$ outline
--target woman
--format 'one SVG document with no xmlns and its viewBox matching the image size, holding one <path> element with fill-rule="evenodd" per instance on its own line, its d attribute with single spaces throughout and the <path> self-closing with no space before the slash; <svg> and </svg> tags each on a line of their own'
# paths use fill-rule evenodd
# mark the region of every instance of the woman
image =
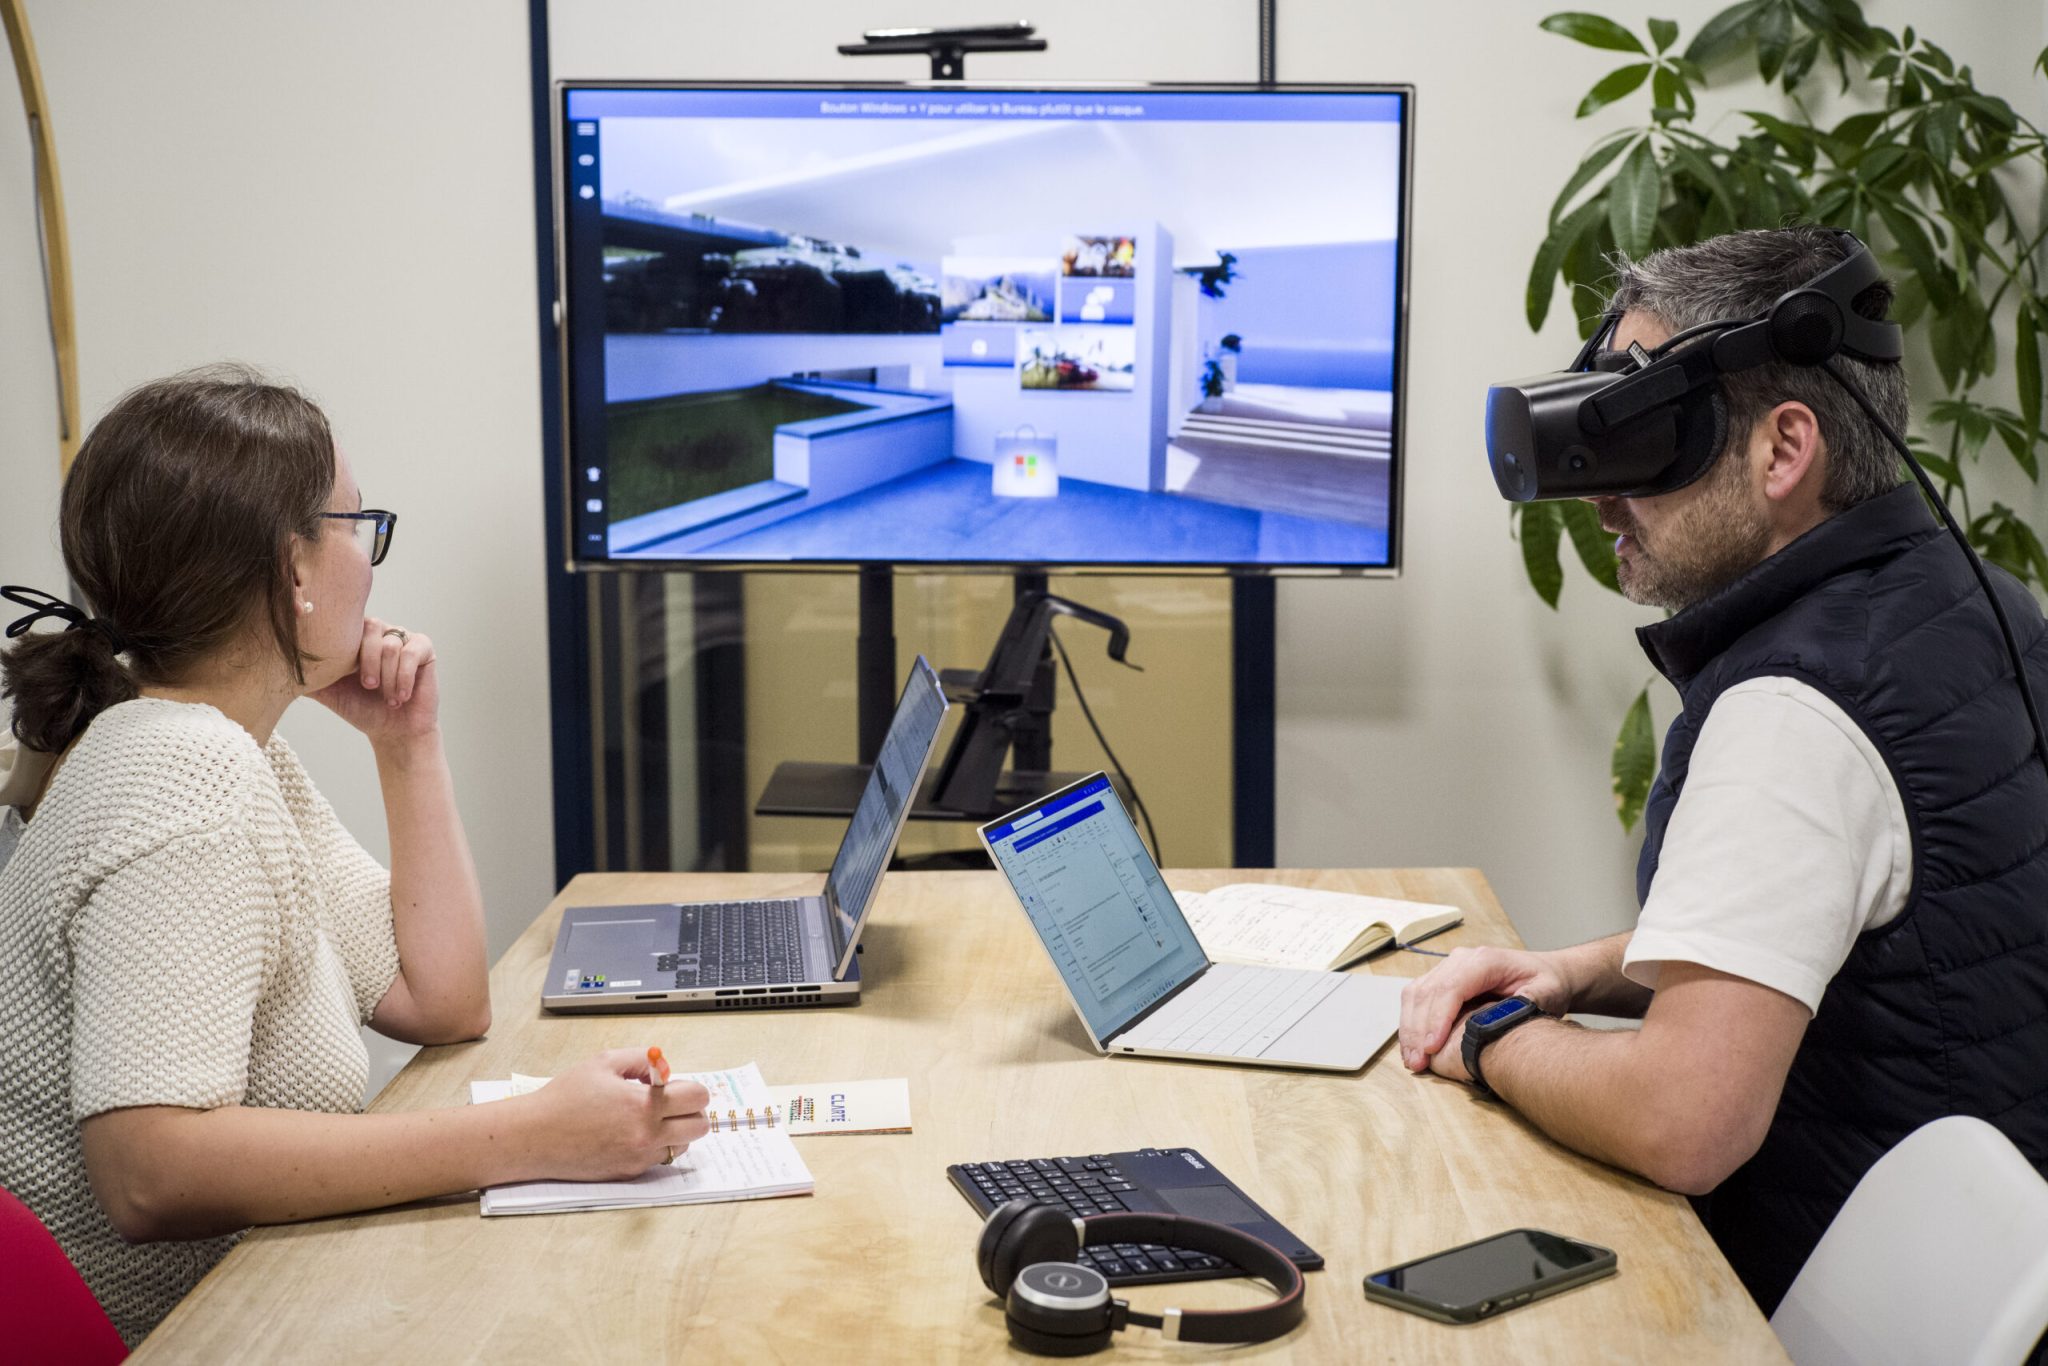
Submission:
<svg viewBox="0 0 2048 1366">
<path fill-rule="evenodd" d="M 485 1106 L 406 1114 L 360 1114 L 368 1064 L 358 1025 L 422 1045 L 477 1038 L 490 1022 L 481 903 L 438 730 L 438 671 L 432 641 L 363 614 L 395 518 L 364 510 L 355 479 L 318 409 L 300 394 L 238 369 L 210 369 L 146 385 L 121 398 L 84 444 L 63 490 L 60 531 L 67 567 L 94 615 L 28 590 L 5 590 L 34 611 L 14 624 L 0 679 L 27 762 L 8 768 L 10 797 L 28 807 L 15 850 L 0 869 L 0 1180 L 50 1226 L 127 1341 L 139 1341 L 246 1229 L 532 1178 L 621 1179 L 668 1158 L 706 1131 L 701 1086 L 647 1087 L 645 1059 L 625 1050 L 593 1057 L 531 1096 Z M 297 698 L 313 697 L 363 733 L 377 762 L 393 858 L 389 875 L 350 838 L 274 728 Z M 62 632 L 28 630 L 42 617 L 70 623 Z"/>
</svg>

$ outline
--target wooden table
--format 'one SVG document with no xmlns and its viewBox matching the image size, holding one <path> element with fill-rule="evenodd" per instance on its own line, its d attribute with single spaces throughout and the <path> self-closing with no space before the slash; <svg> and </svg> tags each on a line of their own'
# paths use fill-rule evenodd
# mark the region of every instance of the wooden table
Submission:
<svg viewBox="0 0 2048 1366">
<path fill-rule="evenodd" d="M 578 878 L 504 957 L 492 975 L 495 1024 L 487 1041 L 425 1050 L 376 1100 L 377 1111 L 463 1104 L 470 1079 L 552 1073 L 601 1048 L 658 1044 L 684 1070 L 757 1061 L 771 1083 L 908 1076 L 916 1133 L 797 1139 L 818 1186 L 812 1198 L 484 1221 L 473 1196 L 253 1232 L 144 1343 L 135 1361 L 283 1360 L 639 1362 L 1021 1361 L 973 1267 L 976 1216 L 943 1175 L 947 1163 L 1192 1145 L 1327 1257 L 1327 1270 L 1309 1275 L 1307 1322 L 1282 1342 L 1240 1350 L 1273 1362 L 1784 1360 L 1774 1336 L 1682 1199 L 1559 1148 L 1509 1111 L 1449 1082 L 1407 1075 L 1391 1047 L 1353 1076 L 1096 1056 L 1016 904 L 993 871 L 890 875 L 864 936 L 864 1002 L 837 1010 L 560 1018 L 539 1011 L 538 991 L 562 905 L 815 892 L 816 875 L 592 875 Z M 1619 1275 L 1478 1325 L 1454 1328 L 1364 1301 L 1359 1284 L 1368 1271 L 1524 1224 L 1616 1247 Z M 1249 877 L 1458 904 L 1466 924 L 1432 944 L 1520 942 L 1480 874 L 1470 869 L 1173 874 L 1175 886 L 1202 888 Z M 1237 1281 L 1135 1289 L 1130 1298 L 1145 1308 L 1249 1303 L 1262 1288 Z M 1119 1335 L 1123 1358 L 1198 1362 L 1220 1354 L 1135 1330 Z M 1431 960 L 1399 952 L 1373 960 L 1372 971 L 1410 975 Z"/>
</svg>

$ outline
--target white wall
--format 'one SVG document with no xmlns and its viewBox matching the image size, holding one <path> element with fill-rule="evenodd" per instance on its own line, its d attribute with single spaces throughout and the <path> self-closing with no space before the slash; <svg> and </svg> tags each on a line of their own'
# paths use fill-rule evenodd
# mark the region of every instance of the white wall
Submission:
<svg viewBox="0 0 2048 1366">
<path fill-rule="evenodd" d="M 282 5 L 245 0 L 30 2 L 67 193 L 76 277 L 83 403 L 88 423 L 128 386 L 198 363 L 230 357 L 259 363 L 304 386 L 327 410 L 370 503 L 401 514 L 393 552 L 379 572 L 371 610 L 436 637 L 447 744 L 490 912 L 490 949 L 500 952 L 552 894 L 528 53 L 523 6 L 499 0 Z M 63 587 L 50 555 L 56 496 L 46 362 L 35 346 L 33 235 L 19 117 L 10 90 L 0 105 L 0 440 L 0 577 Z M 282 727 L 347 824 L 381 858 L 387 849 L 372 759 L 357 736 L 312 703 L 299 703 Z"/>
<path fill-rule="evenodd" d="M 451 752 L 500 950 L 552 892 L 525 13 L 511 0 L 292 6 L 249 0 L 31 2 L 70 200 L 87 418 L 129 385 L 199 361 L 238 356 L 300 380 L 327 406 L 371 499 L 403 514 L 397 547 L 378 578 L 377 609 L 440 639 Z M 1525 273 L 1550 199 L 1601 125 L 1570 119 L 1579 94 L 1616 60 L 1536 31 L 1541 10 L 1509 0 L 1401 7 L 1291 1 L 1280 6 L 1283 78 L 1411 80 L 1420 87 L 1411 318 L 1405 577 L 1395 582 L 1286 582 L 1280 590 L 1280 859 L 1294 865 L 1469 863 L 1485 870 L 1532 942 L 1557 943 L 1626 924 L 1634 843 L 1613 821 L 1606 793 L 1607 748 L 1624 704 L 1650 674 L 1628 631 L 1649 617 L 1572 574 L 1556 615 L 1530 594 L 1483 464 L 1478 397 L 1487 380 L 1555 366 L 1573 344 L 1562 306 L 1538 337 L 1521 320 Z M 795 0 L 772 6 L 651 5 L 645 0 L 557 0 L 555 74 L 586 77 L 892 78 L 921 76 L 918 59 L 842 60 L 831 49 L 867 25 L 957 21 L 954 5 Z M 0 578 L 60 586 L 54 549 L 54 412 L 39 309 L 26 140 L 12 113 L 0 119 Z M 988 79 L 1247 79 L 1256 74 L 1253 0 L 1042 1 L 1029 12 L 1054 43 L 1051 54 L 975 58 L 971 73 Z M 1997 0 L 1918 6 L 1874 0 L 1873 20 L 1927 24 L 1991 86 L 2040 111 L 2025 68 L 2044 40 L 2042 12 Z M 302 707 L 285 724 L 324 789 L 373 851 L 384 847 L 373 773 L 362 745 L 323 715 Z M 1718 3 L 1673 0 L 1657 10 L 1695 27 Z"/>
</svg>

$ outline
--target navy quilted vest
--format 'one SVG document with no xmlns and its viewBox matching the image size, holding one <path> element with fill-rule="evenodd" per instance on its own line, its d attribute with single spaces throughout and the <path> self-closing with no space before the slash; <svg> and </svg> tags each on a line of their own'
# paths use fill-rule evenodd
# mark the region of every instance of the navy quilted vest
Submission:
<svg viewBox="0 0 2048 1366">
<path fill-rule="evenodd" d="M 1829 987 L 1791 1067 L 1780 1105 L 1760 1151 L 1697 1205 L 1714 1238 L 1766 1314 L 1773 1310 L 1858 1178 L 1890 1147 L 1921 1124 L 1948 1114 L 1978 1115 L 2001 1129 L 2048 1175 L 2048 784 L 1994 619 L 1962 554 L 1933 519 L 1915 486 L 1908 484 L 1829 519 L 1714 596 L 1638 633 L 1651 661 L 1679 690 L 1684 710 L 1667 731 L 1660 775 L 1648 801 L 1637 895 L 1648 899 L 1668 818 L 1681 795 L 1698 730 L 1721 691 L 1750 677 L 1793 676 L 1834 699 L 1883 754 L 1900 791 L 1913 839 L 1913 885 L 1903 914 L 1860 938 Z M 2048 715 L 2048 624 L 2024 587 L 1994 567 L 1989 570 L 2026 658 L 2038 708 Z"/>
</svg>

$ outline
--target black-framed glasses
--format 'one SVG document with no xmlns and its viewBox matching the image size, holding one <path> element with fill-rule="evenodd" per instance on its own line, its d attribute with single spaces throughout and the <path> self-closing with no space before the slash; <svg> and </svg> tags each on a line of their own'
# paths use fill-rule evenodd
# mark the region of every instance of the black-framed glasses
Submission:
<svg viewBox="0 0 2048 1366">
<path fill-rule="evenodd" d="M 370 563 L 373 567 L 380 564 L 388 553 L 395 529 L 396 514 L 386 510 L 364 509 L 356 512 L 324 512 L 319 514 L 322 518 L 347 520 L 356 523 L 358 536 L 366 529 L 371 537 L 369 547 Z"/>
</svg>

